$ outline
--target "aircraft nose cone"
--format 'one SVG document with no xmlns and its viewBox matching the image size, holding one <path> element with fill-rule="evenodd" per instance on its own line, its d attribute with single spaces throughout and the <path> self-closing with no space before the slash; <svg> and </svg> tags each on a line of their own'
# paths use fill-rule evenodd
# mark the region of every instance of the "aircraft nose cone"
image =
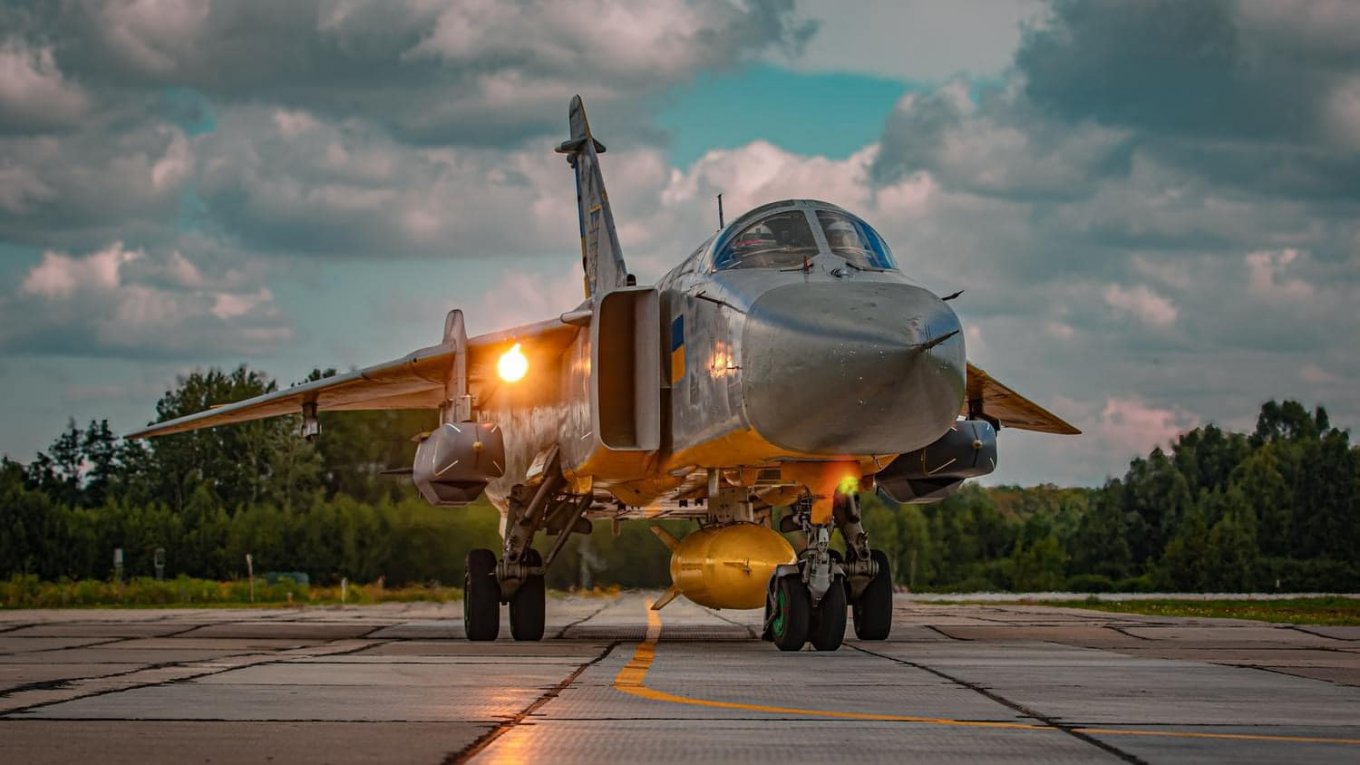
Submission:
<svg viewBox="0 0 1360 765">
<path fill-rule="evenodd" d="M 924 288 L 898 283 L 868 282 L 803 284 L 780 286 L 762 295 L 750 308 L 743 340 L 743 401 L 749 422 L 765 439 L 782 448 L 814 454 L 889 454 L 906 452 L 928 445 L 949 429 L 960 409 L 965 389 L 965 351 L 958 319 L 949 306 Z"/>
</svg>

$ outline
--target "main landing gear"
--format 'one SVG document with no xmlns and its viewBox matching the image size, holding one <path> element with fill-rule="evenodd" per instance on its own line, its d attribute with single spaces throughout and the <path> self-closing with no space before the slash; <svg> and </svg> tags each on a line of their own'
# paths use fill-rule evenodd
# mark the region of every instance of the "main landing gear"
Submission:
<svg viewBox="0 0 1360 765">
<path fill-rule="evenodd" d="M 490 549 L 474 549 L 467 555 L 464 583 L 464 625 L 467 638 L 473 641 L 496 640 L 500 631 L 500 604 L 508 603 L 511 636 L 518 641 L 542 640 L 545 629 L 546 590 L 544 572 L 573 532 L 589 533 L 591 526 L 584 514 L 593 500 L 590 495 L 578 496 L 560 493 L 567 483 L 558 470 L 557 458 L 554 454 L 542 482 L 537 487 L 515 486 L 509 498 L 501 561 Z M 546 558 L 530 545 L 540 528 L 557 536 Z"/>
<path fill-rule="evenodd" d="M 867 533 L 863 530 L 857 494 L 837 495 L 834 507 L 834 522 L 845 539 L 847 554 L 844 558 L 836 551 L 829 548 L 831 524 L 813 524 L 811 518 L 811 500 L 804 496 L 780 525 L 783 531 L 803 530 L 808 543 L 796 564 L 780 566 L 770 581 L 765 614 L 765 637 L 783 651 L 798 651 L 810 642 L 817 651 L 830 651 L 840 648 L 845 634 L 848 603 L 853 614 L 855 634 L 861 640 L 884 640 L 890 634 L 892 615 L 892 587 L 889 560 L 882 551 L 869 548 Z"/>
</svg>

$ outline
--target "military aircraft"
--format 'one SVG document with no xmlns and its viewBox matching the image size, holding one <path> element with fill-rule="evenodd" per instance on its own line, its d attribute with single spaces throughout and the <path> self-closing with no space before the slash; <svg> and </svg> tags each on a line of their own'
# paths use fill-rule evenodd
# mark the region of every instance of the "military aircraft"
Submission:
<svg viewBox="0 0 1360 765">
<path fill-rule="evenodd" d="M 867 222 L 834 204 L 790 199 L 763 205 L 724 225 L 653 286 L 639 285 L 626 267 L 599 164 L 605 147 L 594 138 L 578 96 L 569 105 L 570 138 L 558 147 L 575 173 L 586 299 L 578 307 L 541 322 L 469 338 L 459 309 L 448 312 L 441 342 L 393 361 L 149 426 L 131 437 L 155 436 L 282 415 L 302 415 L 302 436 L 316 437 L 318 411 L 438 409 L 440 426 L 420 436 L 411 475 L 422 496 L 437 506 L 464 506 L 485 493 L 502 514 L 502 550 L 474 549 L 466 560 L 464 613 L 467 638 L 490 641 L 499 635 L 501 604 L 508 604 L 511 635 L 518 640 L 541 640 L 545 621 L 544 573 L 572 533 L 588 533 L 597 519 L 691 518 L 701 529 L 681 539 L 653 527 L 671 551 L 672 587 L 652 606 L 659 609 L 679 595 L 711 608 L 765 608 L 765 637 L 782 650 L 836 650 L 846 633 L 847 610 L 859 639 L 885 639 L 891 629 L 893 592 L 888 556 L 873 547 L 861 521 L 859 495 L 874 490 L 897 502 L 934 502 L 996 467 L 997 430 L 1004 427 L 1063 434 L 1080 431 L 967 362 L 960 320 L 947 302 L 901 272 L 885 240 Z M 798 553 L 780 532 L 801 532 L 806 543 Z M 545 555 L 532 546 L 539 532 L 555 538 Z M 844 555 L 829 546 L 834 530 L 844 538 Z"/>
</svg>

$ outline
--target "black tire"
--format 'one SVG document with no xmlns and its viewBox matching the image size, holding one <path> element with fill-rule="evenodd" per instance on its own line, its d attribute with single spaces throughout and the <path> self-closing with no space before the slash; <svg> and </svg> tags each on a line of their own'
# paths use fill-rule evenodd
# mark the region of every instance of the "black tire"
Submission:
<svg viewBox="0 0 1360 765">
<path fill-rule="evenodd" d="M 835 577 L 830 588 L 819 603 L 814 613 L 809 635 L 809 639 L 814 648 L 819 651 L 833 651 L 838 649 L 844 640 L 847 618 L 847 589 L 843 577 Z"/>
<path fill-rule="evenodd" d="M 500 625 L 500 590 L 496 572 L 497 564 L 495 553 L 487 549 L 474 549 L 468 553 L 466 560 L 463 607 L 466 638 L 472 641 L 492 641 L 498 637 Z"/>
<path fill-rule="evenodd" d="M 869 583 L 858 598 L 851 602 L 855 635 L 862 640 L 886 640 L 890 633 L 892 620 L 893 594 L 892 580 L 889 561 L 885 553 L 875 548 L 871 552 L 871 558 L 877 563 L 878 573 Z"/>
<path fill-rule="evenodd" d="M 542 639 L 545 629 L 545 616 L 546 596 L 545 581 L 543 575 L 535 575 L 525 579 L 511 597 L 509 604 L 509 612 L 511 635 L 516 641 L 537 641 Z M 531 548 L 525 552 L 524 564 L 534 566 L 542 565 L 542 559 L 537 551 Z"/>
<path fill-rule="evenodd" d="M 774 589 L 775 594 L 774 615 L 770 630 L 772 642 L 782 651 L 799 651 L 806 644 L 810 627 L 811 607 L 810 596 L 806 587 L 798 575 L 785 575 L 776 581 Z"/>
</svg>

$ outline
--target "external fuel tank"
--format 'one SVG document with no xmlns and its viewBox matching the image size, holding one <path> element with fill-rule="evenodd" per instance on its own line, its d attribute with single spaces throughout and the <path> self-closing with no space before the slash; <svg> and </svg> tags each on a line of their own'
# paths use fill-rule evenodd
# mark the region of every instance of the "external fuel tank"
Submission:
<svg viewBox="0 0 1360 765">
<path fill-rule="evenodd" d="M 699 605 L 714 608 L 749 609 L 762 607 L 765 602 L 767 586 L 777 566 L 796 562 L 796 554 L 789 542 L 779 533 L 767 527 L 753 523 L 739 522 L 704 528 L 679 540 L 657 525 L 651 529 L 672 551 L 670 566 L 673 586 L 652 607 L 657 610 L 681 594 Z"/>
</svg>

